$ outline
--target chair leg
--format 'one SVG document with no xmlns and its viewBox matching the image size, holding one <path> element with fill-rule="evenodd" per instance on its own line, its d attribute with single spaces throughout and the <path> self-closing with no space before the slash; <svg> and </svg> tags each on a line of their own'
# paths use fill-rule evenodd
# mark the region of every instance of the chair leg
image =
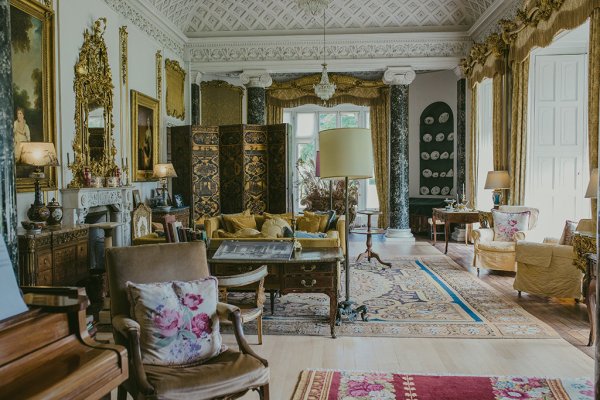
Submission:
<svg viewBox="0 0 600 400">
<path fill-rule="evenodd" d="M 263 340 L 262 323 L 262 315 L 258 317 L 257 322 L 257 330 L 258 340 L 258 344 L 261 345 L 263 344 Z"/>
<path fill-rule="evenodd" d="M 521 291 L 518 291 L 518 297 L 521 298 L 522 296 L 522 295 Z"/>
<path fill-rule="evenodd" d="M 270 399 L 269 392 L 269 384 L 267 384 L 262 386 L 261 386 L 259 390 L 260 399 L 263 400 L 268 400 Z"/>
<path fill-rule="evenodd" d="M 117 400 L 126 400 L 127 398 L 127 391 L 121 384 L 118 388 L 117 395 Z"/>
<path fill-rule="evenodd" d="M 478 278 L 480 274 L 480 269 L 481 268 L 477 267 L 477 274 Z"/>
</svg>

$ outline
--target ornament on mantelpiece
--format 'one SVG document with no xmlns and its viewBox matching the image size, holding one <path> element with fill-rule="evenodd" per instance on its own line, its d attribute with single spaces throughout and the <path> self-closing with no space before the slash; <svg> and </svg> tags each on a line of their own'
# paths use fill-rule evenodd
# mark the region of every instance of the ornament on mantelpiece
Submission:
<svg viewBox="0 0 600 400">
<path fill-rule="evenodd" d="M 63 217 L 63 208 L 55 198 L 52 199 L 47 205 L 50 214 L 47 223 L 49 227 L 56 226 L 61 226 L 62 221 Z"/>
</svg>

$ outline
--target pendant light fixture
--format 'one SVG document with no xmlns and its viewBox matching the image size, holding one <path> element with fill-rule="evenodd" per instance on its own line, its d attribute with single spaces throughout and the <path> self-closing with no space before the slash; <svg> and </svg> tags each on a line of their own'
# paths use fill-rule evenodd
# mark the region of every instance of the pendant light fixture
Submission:
<svg viewBox="0 0 600 400">
<path fill-rule="evenodd" d="M 297 0 L 297 4 L 298 4 L 300 8 L 306 9 L 313 15 L 319 14 L 319 13 L 327 8 L 329 4 L 330 0 Z"/>
<path fill-rule="evenodd" d="M 326 59 L 326 13 L 326 7 L 323 11 L 323 63 L 322 65 L 323 69 L 321 75 L 321 79 L 319 83 L 312 86 L 315 92 L 318 97 L 324 101 L 328 100 L 332 97 L 336 90 L 336 86 L 334 83 L 330 83 L 328 75 Z"/>
</svg>

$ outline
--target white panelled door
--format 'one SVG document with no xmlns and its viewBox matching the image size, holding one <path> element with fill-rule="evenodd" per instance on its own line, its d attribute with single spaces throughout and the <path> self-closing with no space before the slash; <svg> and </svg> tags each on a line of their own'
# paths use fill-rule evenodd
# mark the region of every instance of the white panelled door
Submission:
<svg viewBox="0 0 600 400">
<path fill-rule="evenodd" d="M 539 208 L 540 214 L 536 236 L 560 237 L 566 219 L 574 220 L 590 216 L 589 201 L 583 198 L 589 175 L 587 157 L 587 98 L 586 55 L 540 55 L 533 58 L 534 75 L 530 85 L 531 100 L 528 144 L 527 177 L 525 200 L 526 205 Z"/>
</svg>

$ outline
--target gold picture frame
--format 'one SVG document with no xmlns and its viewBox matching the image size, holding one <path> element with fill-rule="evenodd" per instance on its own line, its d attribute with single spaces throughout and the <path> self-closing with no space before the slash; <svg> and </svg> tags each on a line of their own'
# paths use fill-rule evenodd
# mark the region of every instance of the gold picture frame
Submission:
<svg viewBox="0 0 600 400">
<path fill-rule="evenodd" d="M 166 107 L 167 115 L 183 120 L 185 117 L 185 102 L 184 98 L 185 88 L 185 72 L 178 62 L 174 60 L 166 59 L 165 64 L 166 90 Z"/>
<path fill-rule="evenodd" d="M 201 126 L 210 126 L 233 125 L 242 123 L 242 106 L 244 91 L 243 87 L 233 85 L 225 81 L 219 80 L 201 82 L 201 109 L 202 111 Z"/>
<path fill-rule="evenodd" d="M 19 161 L 19 143 L 24 141 L 51 142 L 56 146 L 55 125 L 55 45 L 54 41 L 55 23 L 54 12 L 48 2 L 43 4 L 35 0 L 10 0 L 11 39 L 12 59 L 13 93 L 14 115 L 13 133 L 15 140 L 15 161 Z M 34 179 L 29 177 L 33 167 L 23 166 L 16 166 L 16 192 L 27 192 L 34 191 Z M 57 173 L 54 167 L 44 167 L 45 178 L 40 179 L 41 190 L 51 190 L 57 188 Z"/>
<path fill-rule="evenodd" d="M 160 129 L 159 120 L 159 101 L 151 97 L 137 91 L 131 89 L 131 118 L 133 174 L 134 181 L 140 182 L 157 180 L 152 177 L 154 164 L 159 163 L 159 135 Z"/>
</svg>

